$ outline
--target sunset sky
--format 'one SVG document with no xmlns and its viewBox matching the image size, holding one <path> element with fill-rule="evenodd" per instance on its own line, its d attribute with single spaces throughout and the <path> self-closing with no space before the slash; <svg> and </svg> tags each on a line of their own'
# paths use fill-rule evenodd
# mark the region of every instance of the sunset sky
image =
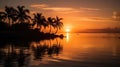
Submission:
<svg viewBox="0 0 120 67">
<path fill-rule="evenodd" d="M 70 29 L 72 31 L 77 31 L 82 29 L 86 29 L 103 28 L 108 28 L 108 27 L 112 28 L 120 26 L 120 0 L 0 0 L 0 11 L 3 11 L 5 6 L 8 5 L 6 6 L 11 6 L 15 7 L 19 5 L 23 5 L 27 8 L 30 9 L 31 13 L 39 12 L 46 16 L 47 17 L 51 16 L 53 17 L 58 16 L 63 18 L 64 28 L 65 29 Z"/>
</svg>

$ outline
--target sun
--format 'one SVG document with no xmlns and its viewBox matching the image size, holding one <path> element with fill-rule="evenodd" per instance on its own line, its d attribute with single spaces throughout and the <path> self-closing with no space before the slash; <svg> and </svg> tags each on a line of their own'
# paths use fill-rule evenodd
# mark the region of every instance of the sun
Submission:
<svg viewBox="0 0 120 67">
<path fill-rule="evenodd" d="M 68 27 L 65 31 L 68 33 L 69 31 L 70 33 L 70 29 Z"/>
</svg>

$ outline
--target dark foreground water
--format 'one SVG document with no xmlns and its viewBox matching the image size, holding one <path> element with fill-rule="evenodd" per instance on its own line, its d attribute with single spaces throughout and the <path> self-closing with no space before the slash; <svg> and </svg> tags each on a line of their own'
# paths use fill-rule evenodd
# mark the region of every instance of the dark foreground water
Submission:
<svg viewBox="0 0 120 67">
<path fill-rule="evenodd" d="M 61 39 L 58 38 L 53 40 L 48 40 L 33 42 L 20 41 L 4 42 L 0 41 L 0 67 L 120 67 L 120 39 L 118 38 L 119 34 L 114 34 L 96 33 L 75 33 L 69 34 L 71 33 L 65 33 L 66 37 L 67 38 Z"/>
</svg>

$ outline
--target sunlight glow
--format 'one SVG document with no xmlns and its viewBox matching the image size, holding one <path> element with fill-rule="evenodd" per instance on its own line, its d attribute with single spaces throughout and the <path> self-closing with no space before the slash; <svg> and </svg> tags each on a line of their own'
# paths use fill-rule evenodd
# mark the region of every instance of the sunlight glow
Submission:
<svg viewBox="0 0 120 67">
<path fill-rule="evenodd" d="M 66 30 L 67 33 L 71 31 L 70 30 L 68 27 Z"/>
<path fill-rule="evenodd" d="M 69 42 L 69 33 L 66 33 L 66 41 Z"/>
</svg>

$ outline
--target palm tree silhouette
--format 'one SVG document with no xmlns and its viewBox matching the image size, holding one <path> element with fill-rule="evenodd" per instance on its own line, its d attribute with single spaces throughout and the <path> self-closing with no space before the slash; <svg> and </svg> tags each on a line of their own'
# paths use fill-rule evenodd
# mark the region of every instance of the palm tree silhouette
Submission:
<svg viewBox="0 0 120 67">
<path fill-rule="evenodd" d="M 48 17 L 47 21 L 49 24 L 50 29 L 49 33 L 51 33 L 51 28 L 54 27 L 55 29 L 54 24 L 54 18 L 50 17 Z"/>
<path fill-rule="evenodd" d="M 45 21 L 44 22 L 42 25 L 43 25 L 44 29 L 44 30 L 48 27 L 49 23 L 47 21 L 45 17 L 43 17 Z"/>
<path fill-rule="evenodd" d="M 30 12 L 30 11 L 23 6 L 17 6 L 17 9 L 16 9 L 12 7 L 5 6 L 5 10 L 4 12 L 0 12 L 0 23 L 1 21 L 0 26 L 0 30 L 3 31 L 9 31 L 7 30 L 13 31 L 11 32 L 13 33 L 9 32 L 10 33 L 18 34 L 18 31 L 26 33 L 31 32 L 31 34 L 29 35 L 36 34 L 32 32 L 37 32 L 38 34 L 39 36 L 39 34 L 44 35 L 40 37 L 43 38 L 41 37 L 45 38 L 49 38 L 47 36 L 51 35 L 50 36 L 50 38 L 58 37 L 60 36 L 54 36 L 58 31 L 58 30 L 62 28 L 63 24 L 61 21 L 63 19 L 56 16 L 55 18 L 51 17 L 46 18 L 46 17 L 41 14 L 43 13 L 37 13 L 33 14 L 34 16 L 34 18 L 32 18 L 29 16 Z M 48 27 L 49 29 L 49 33 L 45 33 L 45 32 L 44 30 Z M 51 33 L 53 28 L 57 31 L 53 32 L 55 33 Z M 35 25 L 37 26 L 35 29 Z M 42 31 L 40 30 L 43 29 Z M 45 35 L 46 37 L 43 36 Z"/>
<path fill-rule="evenodd" d="M 55 26 L 56 30 L 55 35 L 58 31 L 59 28 L 60 30 L 63 26 L 63 23 L 61 22 L 62 18 L 59 18 L 57 15 L 54 22 L 55 24 L 54 28 Z"/>
<path fill-rule="evenodd" d="M 42 26 L 46 27 L 47 26 L 45 17 L 40 13 L 33 14 L 34 16 L 33 23 L 36 24 L 37 24 L 37 28 L 39 28 L 41 32 L 41 30 Z"/>
<path fill-rule="evenodd" d="M 18 10 L 17 11 L 18 16 L 17 14 L 17 19 L 19 23 L 30 22 L 31 17 L 28 15 L 30 12 L 28 9 L 23 9 L 26 7 L 22 6 L 17 6 Z"/>
<path fill-rule="evenodd" d="M 7 30 L 9 26 L 6 22 L 7 21 L 5 21 L 7 17 L 6 16 L 5 12 L 0 12 L 0 31 Z"/>
<path fill-rule="evenodd" d="M 10 20 L 11 14 L 11 7 L 5 6 L 5 10 L 8 20 L 9 25 L 10 24 Z"/>
<path fill-rule="evenodd" d="M 16 21 L 16 16 L 17 12 L 16 9 L 15 9 L 12 7 L 5 6 L 5 13 L 7 14 L 5 14 L 7 17 L 10 25 Z"/>
<path fill-rule="evenodd" d="M 10 15 L 11 20 L 11 24 L 14 24 L 16 22 L 17 18 L 17 10 L 12 7 L 10 8 L 11 10 L 11 17 Z"/>
<path fill-rule="evenodd" d="M 6 16 L 6 15 L 4 12 L 0 12 L 0 22 L 5 22 Z"/>
</svg>

